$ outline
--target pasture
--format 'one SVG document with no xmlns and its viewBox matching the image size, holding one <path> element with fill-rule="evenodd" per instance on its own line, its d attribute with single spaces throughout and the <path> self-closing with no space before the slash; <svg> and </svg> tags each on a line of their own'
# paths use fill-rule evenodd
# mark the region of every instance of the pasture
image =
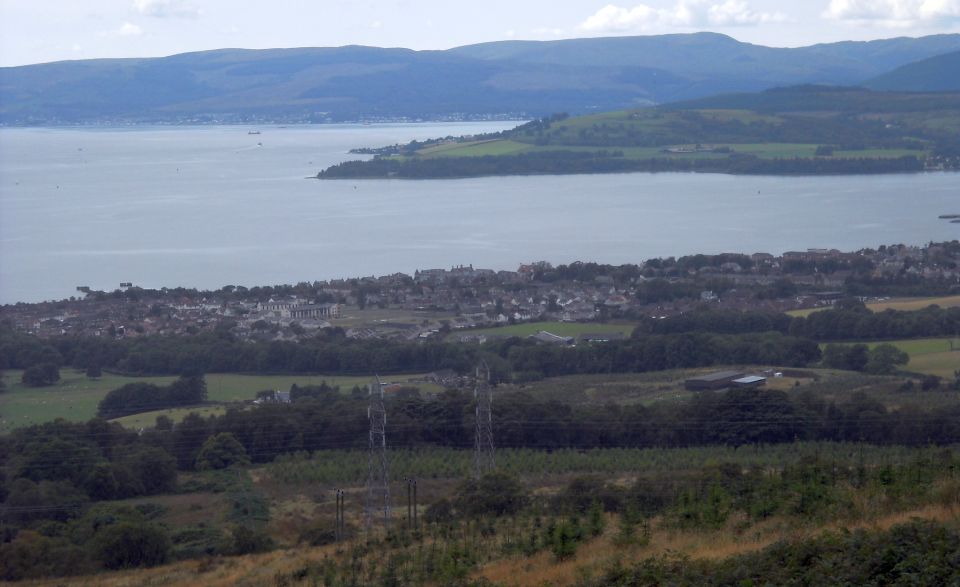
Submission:
<svg viewBox="0 0 960 587">
<path fill-rule="evenodd" d="M 128 383 L 140 382 L 167 385 L 175 380 L 175 376 L 155 377 L 131 377 L 107 373 L 97 379 L 88 379 L 83 372 L 63 367 L 60 381 L 49 387 L 31 388 L 20 383 L 21 371 L 12 369 L 3 373 L 7 391 L 0 393 L 0 434 L 22 427 L 62 418 L 67 420 L 82 422 L 95 417 L 98 403 L 110 391 Z M 206 374 L 206 378 L 209 404 L 219 404 L 252 400 L 259 390 L 288 390 L 292 384 L 305 385 L 318 385 L 323 382 L 339 387 L 346 392 L 356 386 L 365 387 L 370 381 L 370 377 L 325 376 L 321 375 L 270 375 Z M 151 426 L 157 415 L 165 414 L 180 420 L 191 408 L 179 408 L 174 410 L 162 410 L 120 419 L 126 424 L 128 420 L 138 427 L 146 420 Z M 412 382 L 420 377 L 416 375 L 381 376 L 382 382 L 415 385 L 426 393 L 442 391 L 438 385 Z M 214 406 L 204 405 L 194 409 L 212 414 Z"/>
<path fill-rule="evenodd" d="M 620 151 L 625 159 L 678 158 L 718 158 L 727 157 L 727 153 L 705 152 L 678 154 L 664 154 L 661 147 L 606 147 L 583 145 L 550 145 L 542 146 L 507 139 L 446 144 L 427 148 L 417 152 L 422 157 L 428 158 L 449 157 L 473 157 L 515 155 L 523 153 L 540 153 L 556 151 L 597 152 Z M 765 159 L 786 158 L 813 158 L 818 144 L 780 143 L 722 143 L 713 146 L 728 148 L 736 153 L 752 155 Z M 863 150 L 838 150 L 833 153 L 832 158 L 897 158 L 910 155 L 923 156 L 923 152 L 901 149 L 865 149 Z"/>
<path fill-rule="evenodd" d="M 134 378 L 105 373 L 98 379 L 87 378 L 83 372 L 63 367 L 60 371 L 61 379 L 56 384 L 48 387 L 33 388 L 23 385 L 20 381 L 22 370 L 10 370 L 3 373 L 7 390 L 0 394 L 0 433 L 6 433 L 13 429 L 60 418 L 75 421 L 86 421 L 95 416 L 98 403 L 111 390 L 135 381 L 166 385 L 174 381 L 175 377 L 152 377 Z"/>
<path fill-rule="evenodd" d="M 942 308 L 960 307 L 960 296 L 943 296 L 937 297 L 891 298 L 866 303 L 866 307 L 871 311 L 878 312 L 890 309 L 900 311 L 914 311 L 924 309 L 931 305 L 936 305 Z M 792 310 L 785 313 L 791 316 L 808 316 L 812 313 L 830 308 L 830 305 L 821 307 Z"/>
<path fill-rule="evenodd" d="M 511 155 L 534 149 L 532 145 L 509 140 L 488 140 L 471 142 L 446 144 L 423 149 L 417 153 L 425 157 L 468 157 L 492 155 Z"/>
<path fill-rule="evenodd" d="M 955 296 L 933 297 L 911 298 L 894 298 L 878 302 L 867 303 L 867 308 L 876 312 L 890 309 L 902 311 L 913 311 L 923 309 L 931 305 L 936 305 L 945 308 L 960 307 L 960 295 Z"/>
<path fill-rule="evenodd" d="M 147 428 L 153 427 L 156 422 L 156 418 L 160 416 L 165 416 L 169 418 L 174 422 L 182 421 L 189 414 L 194 413 L 202 417 L 217 416 L 224 414 L 227 410 L 226 406 L 220 405 L 203 405 L 197 406 L 145 412 L 114 419 L 112 421 L 120 424 L 126 428 L 134 429 Z"/>
<path fill-rule="evenodd" d="M 426 158 L 500 156 L 527 153 L 541 153 L 560 150 L 581 152 L 620 151 L 626 159 L 674 158 L 695 159 L 728 157 L 727 153 L 705 152 L 666 155 L 660 151 L 674 135 L 671 130 L 689 125 L 684 112 L 657 110 L 608 112 L 570 118 L 552 123 L 548 134 L 554 139 L 547 145 L 534 144 L 535 136 L 517 133 L 510 139 L 491 139 L 468 142 L 451 142 L 428 147 L 418 151 L 418 155 Z M 814 158 L 819 143 L 784 143 L 770 142 L 748 143 L 719 143 L 703 138 L 698 141 L 728 148 L 736 153 L 752 155 L 763 159 L 786 158 Z M 724 109 L 704 109 L 698 111 L 705 119 L 724 123 L 738 122 L 744 125 L 759 124 L 777 127 L 785 122 L 783 117 L 746 110 Z M 897 149 L 865 148 L 857 150 L 836 150 L 827 158 L 897 158 L 911 155 L 922 157 L 926 155 L 925 151 Z M 620 141 L 599 143 L 590 138 L 593 132 L 619 137 Z M 695 133 L 688 136 L 689 141 L 696 141 L 699 136 Z M 649 146 L 627 146 L 632 144 L 644 144 Z"/>
<path fill-rule="evenodd" d="M 954 372 L 960 369 L 960 340 L 954 339 L 953 347 L 957 350 L 951 350 L 950 338 L 929 338 L 906 340 L 884 341 L 869 343 L 870 348 L 885 342 L 894 346 L 910 355 L 910 362 L 905 366 L 906 370 L 924 374 L 937 375 L 949 381 L 954 378 Z"/>
</svg>

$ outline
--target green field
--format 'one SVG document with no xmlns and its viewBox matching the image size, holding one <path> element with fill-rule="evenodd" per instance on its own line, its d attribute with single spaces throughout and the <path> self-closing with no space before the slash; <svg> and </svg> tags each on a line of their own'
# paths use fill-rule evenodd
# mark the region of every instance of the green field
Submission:
<svg viewBox="0 0 960 587">
<path fill-rule="evenodd" d="M 131 378 L 105 373 L 100 379 L 88 379 L 83 372 L 64 367 L 60 372 L 62 378 L 56 385 L 40 388 L 30 388 L 20 383 L 21 371 L 11 370 L 3 372 L 7 390 L 0 394 L 0 433 L 8 433 L 11 429 L 60 418 L 77 421 L 85 421 L 96 415 L 97 405 L 107 392 L 130 382 L 139 381 L 165 385 L 174 381 L 176 377 L 155 377 Z"/>
<path fill-rule="evenodd" d="M 902 298 L 893 298 L 878 302 L 867 303 L 866 307 L 875 312 L 880 312 L 889 309 L 901 311 L 914 311 L 924 309 L 931 305 L 935 305 L 945 308 L 960 307 L 960 296 L 942 296 L 940 297 Z M 827 307 L 809 308 L 797 310 L 792 310 L 785 313 L 791 316 L 807 316 L 814 312 L 831 308 Z"/>
<path fill-rule="evenodd" d="M 499 327 L 460 331 L 452 336 L 456 337 L 464 334 L 477 335 L 495 335 L 508 337 L 513 336 L 524 337 L 544 331 L 560 336 L 567 336 L 576 337 L 583 334 L 592 333 L 622 333 L 629 337 L 636 325 L 631 323 L 590 323 L 568 322 L 532 322 Z"/>
<path fill-rule="evenodd" d="M 523 153 L 562 151 L 593 152 L 617 150 L 623 153 L 625 159 L 646 159 L 664 157 L 691 158 L 710 158 L 727 157 L 727 154 L 709 152 L 682 154 L 663 154 L 660 147 L 627 147 L 561 146 L 557 145 L 539 146 L 514 140 L 501 139 L 497 140 L 446 144 L 427 148 L 417 152 L 420 156 L 428 158 L 445 157 L 471 157 L 513 155 Z M 728 147 L 737 153 L 754 155 L 761 158 L 810 158 L 815 156 L 818 144 L 780 143 L 725 143 L 713 145 L 717 147 Z M 866 149 L 856 150 L 835 151 L 833 158 L 895 158 L 911 155 L 923 156 L 925 152 L 903 149 Z"/>
<path fill-rule="evenodd" d="M 688 129 L 687 138 L 691 146 L 696 142 L 710 144 L 716 147 L 728 147 L 737 153 L 753 155 L 762 158 L 813 158 L 819 143 L 803 143 L 747 142 L 749 136 L 756 140 L 756 134 L 745 133 L 743 142 L 728 142 L 731 138 L 713 140 L 690 129 L 686 117 L 693 112 L 698 113 L 704 120 L 725 123 L 737 122 L 746 127 L 766 126 L 776 130 L 788 122 L 788 115 L 768 114 L 745 109 L 707 109 L 689 110 L 653 109 L 608 112 L 569 118 L 551 123 L 548 135 L 552 140 L 547 144 L 536 144 L 536 136 L 518 132 L 506 139 L 491 139 L 468 142 L 451 142 L 434 145 L 417 151 L 423 158 L 497 156 L 567 150 L 582 152 L 622 150 L 625 159 L 646 159 L 663 157 L 693 159 L 727 157 L 726 153 L 713 153 L 709 152 L 665 155 L 661 151 L 662 147 L 619 146 L 631 144 L 638 137 L 659 139 L 655 144 L 664 145 L 673 141 L 666 137 L 676 137 L 676 129 Z M 859 158 L 897 158 L 910 155 L 924 157 L 928 152 L 908 149 L 865 148 L 857 150 L 836 150 L 831 157 L 836 159 Z M 604 143 L 591 142 L 591 138 L 597 132 L 610 133 L 622 139 L 618 142 Z M 812 125 L 819 119 L 811 112 L 806 114 Z M 823 112 L 821 116 L 832 117 L 836 112 Z"/>
<path fill-rule="evenodd" d="M 60 381 L 54 386 L 33 389 L 20 383 L 21 371 L 13 370 L 3 372 L 7 390 L 0 394 L 0 433 L 6 433 L 12 429 L 61 418 L 73 421 L 85 421 L 95 417 L 99 401 L 111 390 L 131 382 L 144 382 L 165 385 L 174 381 L 176 377 L 129 377 L 105 373 L 100 379 L 88 379 L 83 372 L 63 367 Z M 354 385 L 365 386 L 370 382 L 370 377 L 356 377 L 309 375 L 271 375 L 207 374 L 206 379 L 209 403 L 224 403 L 253 400 L 258 390 L 288 390 L 292 384 L 307 385 L 326 382 L 348 392 Z M 138 416 L 131 416 L 139 427 L 144 420 L 152 424 L 158 414 L 166 414 L 176 419 L 183 417 L 191 409 L 177 409 L 152 412 Z M 382 376 L 383 382 L 407 383 L 419 377 L 415 375 Z M 442 389 L 434 384 L 420 383 L 415 385 L 426 393 L 437 392 Z M 217 406 L 200 406 L 199 410 L 209 410 Z"/>
<path fill-rule="evenodd" d="M 449 144 L 423 149 L 417 153 L 425 157 L 442 156 L 447 157 L 497 155 L 505 155 L 514 154 L 534 149 L 533 145 L 507 140 L 494 140 L 492 141 L 483 141 Z"/>
<path fill-rule="evenodd" d="M 874 311 L 882 311 L 887 309 L 891 309 L 903 311 L 910 311 L 923 309 L 931 305 L 936 305 L 945 308 L 960 307 L 960 296 L 945 296 L 943 297 L 903 298 L 895 298 L 881 302 L 871 303 L 867 304 L 868 308 Z"/>
<path fill-rule="evenodd" d="M 938 375 L 948 380 L 954 379 L 954 371 L 960 370 L 960 339 L 953 339 L 956 350 L 951 351 L 950 338 L 927 338 L 923 339 L 911 339 L 867 342 L 867 346 L 873 348 L 881 344 L 890 344 L 910 355 L 910 360 L 904 370 L 924 374 Z M 821 349 L 825 347 L 827 343 L 821 343 Z"/>
<path fill-rule="evenodd" d="M 422 325 L 424 320 L 431 322 L 454 318 L 456 314 L 451 311 L 418 311 L 412 310 L 369 307 L 362 309 L 355 307 L 344 308 L 343 316 L 335 321 L 335 325 L 346 329 L 356 327 L 383 328 L 383 323 L 391 323 L 409 325 Z"/>
<path fill-rule="evenodd" d="M 954 339 L 954 346 L 957 350 L 951 351 L 950 338 L 931 338 L 927 339 L 921 339 L 890 341 L 885 341 L 910 355 L 910 360 L 905 369 L 919 373 L 936 375 L 948 380 L 953 380 L 955 371 L 960 369 L 960 340 Z M 873 342 L 868 345 L 872 347 L 884 342 Z"/>
<path fill-rule="evenodd" d="M 191 413 L 195 413 L 203 417 L 225 414 L 227 407 L 220 405 L 209 405 L 205 406 L 198 406 L 183 408 L 178 408 L 141 413 L 111 420 L 122 425 L 127 428 L 136 429 L 153 427 L 156 422 L 156 418 L 162 415 L 168 417 L 174 422 L 178 422 L 182 420 Z"/>
</svg>

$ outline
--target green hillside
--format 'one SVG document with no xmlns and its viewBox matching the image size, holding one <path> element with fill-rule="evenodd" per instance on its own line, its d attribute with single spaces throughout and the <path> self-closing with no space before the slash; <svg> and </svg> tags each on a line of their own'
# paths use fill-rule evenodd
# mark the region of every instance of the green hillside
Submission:
<svg viewBox="0 0 960 587">
<path fill-rule="evenodd" d="M 319 178 L 358 177 L 451 177 L 489 175 L 647 171 L 695 171 L 741 173 L 804 173 L 808 174 L 904 172 L 956 166 L 960 127 L 960 93 L 915 94 L 871 91 L 866 89 L 819 86 L 802 86 L 755 93 L 726 95 L 651 108 L 616 111 L 569 118 L 562 114 L 535 120 L 503 133 L 414 143 L 380 149 L 364 150 L 377 155 L 372 161 L 344 163 L 321 172 Z"/>
</svg>

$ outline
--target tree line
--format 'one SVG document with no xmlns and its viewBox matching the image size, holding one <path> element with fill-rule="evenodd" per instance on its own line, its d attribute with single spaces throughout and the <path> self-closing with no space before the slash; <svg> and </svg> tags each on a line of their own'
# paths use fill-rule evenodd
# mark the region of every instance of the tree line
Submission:
<svg viewBox="0 0 960 587">
<path fill-rule="evenodd" d="M 98 405 L 97 415 L 107 420 L 142 412 L 197 404 L 206 400 L 207 394 L 206 384 L 202 375 L 183 376 L 166 387 L 144 382 L 129 383 L 108 392 Z"/>
<path fill-rule="evenodd" d="M 924 171 L 924 163 L 914 155 L 892 158 L 766 158 L 736 153 L 724 157 L 704 158 L 663 157 L 635 159 L 617 156 L 618 152 L 566 151 L 534 152 L 511 155 L 489 155 L 469 157 L 443 157 L 425 158 L 415 157 L 403 159 L 377 158 L 365 161 L 347 161 L 322 170 L 317 175 L 317 179 L 433 179 L 512 175 L 611 173 L 642 172 L 696 172 L 753 175 L 807 175 L 899 173 Z"/>
<path fill-rule="evenodd" d="M 774 332 L 736 335 L 705 333 L 666 334 L 574 347 L 544 345 L 527 339 L 513 338 L 478 346 L 443 342 L 418 342 L 347 339 L 341 330 L 330 330 L 299 342 L 282 341 L 260 342 L 237 340 L 222 332 L 182 336 L 154 336 L 120 340 L 97 337 L 67 337 L 45 340 L 19 333 L 0 334 L 0 368 L 26 368 L 41 362 L 84 369 L 92 365 L 131 375 L 153 375 L 238 372 L 351 374 L 428 372 L 447 369 L 467 374 L 482 357 L 489 360 L 499 380 L 530 379 L 571 374 L 636 372 L 737 363 L 772 364 L 803 367 L 820 360 L 820 352 L 815 342 Z"/>
<path fill-rule="evenodd" d="M 638 337 L 653 334 L 672 334 L 698 332 L 733 334 L 774 331 L 786 335 L 821 341 L 862 341 L 953 336 L 960 335 L 960 308 L 943 308 L 934 305 L 917 311 L 901 311 L 889 309 L 878 312 L 869 311 L 861 301 L 849 299 L 840 302 L 837 306 L 810 313 L 806 316 L 791 316 L 777 312 L 706 309 L 659 319 L 644 316 L 633 334 Z"/>
<path fill-rule="evenodd" d="M 497 447 L 553 450 L 563 448 L 663 448 L 720 445 L 736 446 L 793 442 L 797 440 L 849 442 L 919 446 L 960 442 L 960 407 L 930 408 L 908 402 L 898 409 L 892 409 L 862 393 L 842 402 L 828 401 L 813 393 L 788 394 L 772 390 L 736 389 L 721 394 L 705 393 L 683 402 L 625 406 L 576 406 L 538 398 L 524 392 L 509 392 L 495 396 L 493 416 Z M 153 443 L 173 454 L 182 469 L 193 469 L 207 439 L 225 433 L 236 439 L 251 462 L 269 462 L 281 454 L 339 449 L 365 449 L 368 441 L 367 399 L 365 390 L 354 393 L 323 392 L 290 404 L 267 404 L 251 410 L 230 410 L 222 416 L 201 417 L 192 414 L 167 431 L 150 433 Z M 475 423 L 472 392 L 448 391 L 431 398 L 412 390 L 387 396 L 389 446 L 399 448 L 438 446 L 472 448 Z"/>
</svg>

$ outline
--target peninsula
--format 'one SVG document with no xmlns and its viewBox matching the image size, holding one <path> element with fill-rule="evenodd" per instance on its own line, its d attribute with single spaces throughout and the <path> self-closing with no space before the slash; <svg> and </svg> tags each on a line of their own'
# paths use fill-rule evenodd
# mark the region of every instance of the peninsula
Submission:
<svg viewBox="0 0 960 587">
<path fill-rule="evenodd" d="M 476 136 L 453 137 L 378 148 L 355 149 L 356 154 L 372 155 L 372 159 L 343 162 L 318 172 L 318 179 L 396 178 L 421 179 L 511 175 L 646 172 L 711 172 L 736 174 L 803 175 L 901 173 L 960 168 L 960 115 L 960 94 L 875 92 L 859 88 L 803 86 L 756 93 L 728 95 L 655 107 L 571 117 L 563 113 L 530 121 L 512 130 Z"/>
</svg>

